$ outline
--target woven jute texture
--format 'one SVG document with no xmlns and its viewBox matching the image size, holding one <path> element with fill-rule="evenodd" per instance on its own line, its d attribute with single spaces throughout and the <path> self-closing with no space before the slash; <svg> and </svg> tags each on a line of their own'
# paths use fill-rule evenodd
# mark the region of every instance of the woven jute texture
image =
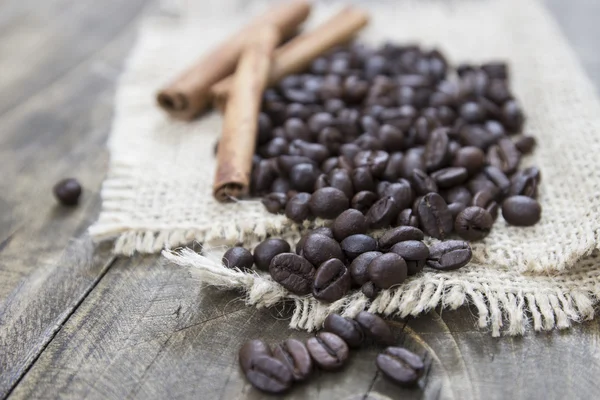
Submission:
<svg viewBox="0 0 600 400">
<path fill-rule="evenodd" d="M 455 63 L 502 59 L 510 62 L 513 89 L 527 113 L 525 133 L 536 136 L 539 142 L 534 155 L 525 159 L 524 165 L 538 165 L 543 175 L 539 199 L 543 207 L 542 221 L 532 228 L 509 227 L 500 216 L 488 238 L 473 245 L 474 257 L 469 267 L 450 273 L 425 272 L 400 287 L 385 291 L 372 303 L 358 292 L 330 305 L 291 295 L 265 276 L 224 269 L 217 254 L 197 254 L 190 251 L 163 252 L 170 261 L 187 266 L 205 283 L 244 291 L 250 304 L 266 306 L 288 299 L 297 304 L 290 326 L 315 330 L 329 312 L 336 311 L 352 315 L 365 307 L 385 314 L 416 315 L 440 304 L 454 308 L 471 301 L 478 310 L 480 327 L 490 326 L 494 336 L 502 332 L 520 334 L 531 324 L 536 330 L 567 327 L 573 321 L 591 317 L 600 292 L 600 273 L 595 266 L 600 224 L 600 104 L 592 86 L 552 18 L 538 0 L 439 1 L 363 2 L 373 16 L 370 26 L 359 39 L 376 45 L 386 41 L 418 43 L 428 48 L 439 48 Z M 158 16 L 150 17 L 144 24 L 117 93 L 115 118 L 109 144 L 112 165 L 102 189 L 103 207 L 98 222 L 89 229 L 96 240 L 114 239 L 116 254 L 153 253 L 200 241 L 207 249 L 242 241 L 251 247 L 267 235 L 283 235 L 293 241 L 302 229 L 281 216 L 267 214 L 260 202 L 253 200 L 221 205 L 212 199 L 211 187 L 215 165 L 212 148 L 220 133 L 221 117 L 214 112 L 192 123 L 173 121 L 156 107 L 153 94 L 170 78 L 265 5 L 253 2 L 251 7 L 235 1 L 187 1 Z M 315 6 L 308 26 L 323 20 L 339 6 L 328 4 Z"/>
</svg>

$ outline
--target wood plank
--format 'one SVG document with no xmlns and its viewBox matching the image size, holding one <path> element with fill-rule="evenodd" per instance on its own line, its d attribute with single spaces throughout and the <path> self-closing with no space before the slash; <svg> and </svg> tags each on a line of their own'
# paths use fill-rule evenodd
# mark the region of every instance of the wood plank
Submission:
<svg viewBox="0 0 600 400">
<path fill-rule="evenodd" d="M 11 56 L 3 59 L 0 104 L 11 104 L 0 117 L 0 157 L 3 169 L 0 181 L 0 348 L 0 397 L 4 397 L 34 361 L 73 311 L 106 271 L 111 261 L 109 245 L 95 250 L 84 232 L 96 218 L 100 207 L 99 190 L 108 159 L 104 146 L 112 115 L 112 102 L 116 80 L 124 58 L 134 39 L 134 23 L 122 32 L 106 21 L 102 27 L 104 33 L 100 35 L 100 27 L 95 25 L 90 34 L 102 36 L 105 40 L 74 41 L 87 35 L 84 23 L 76 26 L 83 31 L 69 30 L 71 36 L 49 35 L 38 29 L 42 17 L 51 19 L 44 26 L 57 32 L 66 21 L 59 19 L 52 21 L 52 15 L 42 15 L 36 10 L 28 10 L 19 20 L 20 28 L 0 37 L 1 54 Z M 57 180 L 73 175 L 80 179 L 85 189 L 81 204 L 75 209 L 60 208 L 52 198 L 51 188 Z M 80 16 L 92 15 L 110 21 L 120 2 L 110 0 L 103 12 L 97 7 L 91 7 Z M 32 54 L 26 46 L 31 44 L 27 31 L 40 32 L 38 50 Z M 119 18 L 135 19 L 140 9 L 125 8 Z M 61 54 L 71 47 L 76 47 L 77 58 Z M 55 2 L 64 7 L 69 7 L 67 2 Z M 68 0 L 72 6 L 83 2 Z M 44 12 L 52 8 L 39 7 Z M 71 12 L 62 8 L 59 12 Z M 88 60 L 79 64 L 85 56 Z M 63 72 L 57 76 L 57 68 Z"/>
</svg>

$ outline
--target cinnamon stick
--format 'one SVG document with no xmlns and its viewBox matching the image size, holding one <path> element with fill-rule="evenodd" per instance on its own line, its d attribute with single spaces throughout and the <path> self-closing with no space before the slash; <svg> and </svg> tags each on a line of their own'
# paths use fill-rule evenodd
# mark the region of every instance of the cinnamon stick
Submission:
<svg viewBox="0 0 600 400">
<path fill-rule="evenodd" d="M 287 75 L 300 72 L 310 65 L 311 61 L 336 46 L 347 42 L 360 30 L 367 25 L 369 19 L 367 13 L 357 8 L 349 6 L 345 8 L 328 20 L 311 31 L 300 35 L 276 50 L 275 55 L 275 61 L 269 79 L 269 85 L 274 84 Z M 232 85 L 232 77 L 227 77 L 214 85 L 211 91 L 214 97 L 215 104 L 219 109 L 223 108 Z"/>
<path fill-rule="evenodd" d="M 157 95 L 158 104 L 173 117 L 189 120 L 194 118 L 204 110 L 211 101 L 210 87 L 220 80 L 233 73 L 246 40 L 256 29 L 266 25 L 273 25 L 279 30 L 282 38 L 291 36 L 310 13 L 310 3 L 306 0 L 294 0 L 282 4 L 259 16 L 239 31 L 204 55 L 194 64 L 180 75 L 169 85 L 160 91 Z"/>
<path fill-rule="evenodd" d="M 238 198 L 248 193 L 253 156 L 257 137 L 258 117 L 260 109 L 262 95 L 267 83 L 272 61 L 273 52 L 280 39 L 279 31 L 274 27 L 268 25 L 258 29 L 243 51 L 233 78 L 227 109 L 224 116 L 223 129 L 217 155 L 217 168 L 214 181 L 213 192 L 216 199 L 222 202 Z"/>
</svg>

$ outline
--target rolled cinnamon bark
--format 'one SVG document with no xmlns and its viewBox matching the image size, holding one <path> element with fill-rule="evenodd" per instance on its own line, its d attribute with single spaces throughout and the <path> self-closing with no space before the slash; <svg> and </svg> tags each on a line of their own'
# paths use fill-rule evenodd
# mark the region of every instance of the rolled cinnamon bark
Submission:
<svg viewBox="0 0 600 400">
<path fill-rule="evenodd" d="M 295 32 L 297 28 L 308 16 L 310 12 L 310 3 L 306 0 L 294 0 L 280 5 L 253 20 L 252 22 L 204 55 L 194 64 L 180 75 L 169 85 L 160 91 L 157 95 L 158 104 L 173 117 L 189 120 L 201 113 L 209 104 L 211 99 L 210 89 L 215 83 L 233 73 L 246 40 L 256 29 L 266 25 L 272 25 L 279 29 L 281 38 L 289 37 Z"/>
<path fill-rule="evenodd" d="M 217 153 L 217 168 L 214 181 L 213 192 L 216 199 L 223 202 L 238 198 L 248 193 L 252 163 L 252 159 L 256 144 L 258 121 L 262 95 L 267 83 L 272 61 L 273 52 L 280 39 L 280 35 L 277 28 L 268 25 L 258 29 L 243 51 L 233 78 L 231 91 L 228 101 L 227 110 L 224 117 L 222 134 Z"/>
<path fill-rule="evenodd" d="M 357 8 L 349 6 L 345 8 L 328 20 L 314 29 L 298 36 L 275 51 L 275 61 L 269 77 L 269 85 L 274 84 L 287 75 L 300 72 L 308 66 L 312 60 L 336 46 L 349 41 L 359 31 L 367 25 L 369 19 L 367 13 Z M 214 85 L 211 91 L 214 97 L 215 104 L 219 109 L 223 109 L 229 92 L 232 86 L 232 77 L 227 77 Z"/>
</svg>

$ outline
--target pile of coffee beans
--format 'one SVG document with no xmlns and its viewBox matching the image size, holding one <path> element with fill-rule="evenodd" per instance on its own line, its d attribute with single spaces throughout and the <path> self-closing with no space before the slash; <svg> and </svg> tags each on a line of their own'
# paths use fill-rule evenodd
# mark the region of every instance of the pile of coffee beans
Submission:
<svg viewBox="0 0 600 400">
<path fill-rule="evenodd" d="M 297 242 L 294 253 L 286 240 L 275 238 L 266 239 L 254 249 L 254 254 L 242 247 L 231 247 L 223 256 L 223 264 L 227 267 L 248 270 L 255 264 L 258 270 L 268 271 L 273 279 L 292 293 L 299 295 L 311 294 L 317 299 L 324 302 L 332 302 L 340 299 L 353 288 L 360 288 L 368 298 L 374 298 L 381 289 L 386 289 L 403 283 L 408 276 L 418 274 L 426 265 L 440 271 L 454 270 L 464 266 L 471 260 L 472 252 L 469 243 L 461 240 L 448 240 L 437 243 L 429 247 L 423 242 L 424 234 L 420 229 L 409 225 L 389 229 L 378 240 L 366 233 L 369 219 L 356 209 L 347 209 L 337 216 L 331 227 L 321 227 L 308 232 Z M 434 196 L 440 197 L 435 193 L 429 193 L 424 198 L 428 209 L 426 214 L 432 216 L 425 222 L 435 229 L 440 229 L 440 219 L 436 217 L 439 213 Z M 473 215 L 468 221 L 476 220 L 479 216 Z"/>
<path fill-rule="evenodd" d="M 373 229 L 401 226 L 418 226 L 429 236 L 445 240 L 452 231 L 468 241 L 481 239 L 489 233 L 500 209 L 508 224 L 523 226 L 535 224 L 541 218 L 541 207 L 535 199 L 541 171 L 534 167 L 518 170 L 522 155 L 530 153 L 535 145 L 535 138 L 521 134 L 525 119 L 522 109 L 510 91 L 508 66 L 501 62 L 450 67 L 445 57 L 437 50 L 427 51 L 416 46 L 387 44 L 375 50 L 357 43 L 335 50 L 315 60 L 305 73 L 288 76 L 275 87 L 265 92 L 259 120 L 259 132 L 252 176 L 252 195 L 262 196 L 265 207 L 272 213 L 283 213 L 297 223 L 316 218 L 333 219 L 349 208 L 365 214 L 368 228 Z"/>
<path fill-rule="evenodd" d="M 348 362 L 350 348 L 356 348 L 368 341 L 388 347 L 376 357 L 376 365 L 385 377 L 404 387 L 414 387 L 423 375 L 425 366 L 422 358 L 406 349 L 394 346 L 394 336 L 386 322 L 375 314 L 363 311 L 353 319 L 343 317 L 337 314 L 331 314 L 325 320 L 323 330 L 304 342 L 292 338 L 271 348 L 263 340 L 250 340 L 243 345 L 239 352 L 240 367 L 248 380 L 254 387 L 269 393 L 281 393 L 291 388 L 294 382 L 306 381 L 316 366 L 325 371 L 340 370 Z"/>
</svg>

